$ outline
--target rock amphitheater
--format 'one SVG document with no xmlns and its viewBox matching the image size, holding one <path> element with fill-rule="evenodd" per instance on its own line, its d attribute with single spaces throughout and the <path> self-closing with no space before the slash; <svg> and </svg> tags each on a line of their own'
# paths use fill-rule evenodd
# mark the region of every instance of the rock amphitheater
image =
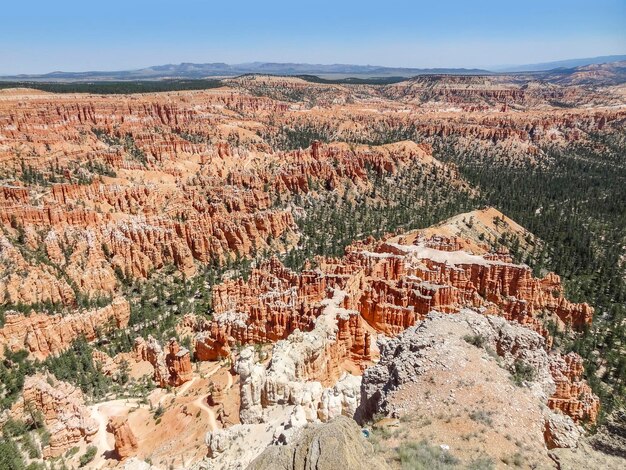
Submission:
<svg viewBox="0 0 626 470">
<path fill-rule="evenodd" d="M 378 469 L 388 465 L 357 428 L 415 419 L 416 414 L 483 396 L 500 405 L 493 446 L 483 446 L 491 457 L 503 460 L 505 417 L 529 429 L 527 448 L 539 468 L 551 467 L 550 449 L 576 447 L 585 429 L 597 420 L 601 403 L 586 381 L 581 356 L 555 351 L 548 323 L 560 331 L 580 332 L 592 324 L 594 307 L 566 299 L 560 276 L 550 272 L 538 277 L 494 241 L 512 236 L 527 254 L 543 242 L 493 207 L 462 213 L 423 230 L 398 230 L 376 238 L 357 235 L 342 256 L 309 258 L 300 272 L 288 269 L 280 259 L 302 241 L 307 208 L 331 194 L 376 209 L 381 196 L 366 198 L 380 177 L 391 179 L 410 170 L 434 186 L 472 198 L 477 194 L 453 164 L 436 160 L 428 138 L 454 136 L 458 151 L 486 149 L 499 165 L 549 167 L 554 163 L 542 149 L 547 145 L 569 145 L 594 132 L 619 130 L 626 116 L 620 89 L 530 85 L 524 88 L 496 78 L 421 78 L 381 87 L 314 84 L 282 77 L 239 77 L 214 90 L 127 95 L 50 94 L 26 89 L 0 90 L 0 225 L 0 299 L 7 308 L 0 327 L 0 356 L 9 362 L 23 351 L 32 363 L 61 357 L 83 338 L 92 346 L 92 367 L 115 384 L 142 384 L 143 393 L 110 392 L 96 401 L 71 384 L 41 369 L 25 378 L 20 396 L 0 414 L 0 424 L 17 421 L 46 427 L 50 439 L 41 442 L 43 459 L 62 457 L 77 466 L 78 456 L 96 448 L 92 468 L 270 468 L 272 463 L 287 468 L 293 455 L 312 452 L 312 442 L 345 442 L 354 448 L 353 464 L 366 458 Z M 252 263 L 250 274 L 242 277 L 225 268 L 209 291 L 211 312 L 177 314 L 165 337 L 133 317 L 142 287 L 160 276 L 177 285 L 201 278 L 209 267 L 231 266 L 243 259 Z M 287 129 L 299 129 L 333 142 L 314 140 L 304 149 L 280 150 Z M 459 453 L 471 451 L 432 411 L 436 439 L 457 439 Z M 115 354 L 107 348 L 120 333 L 132 336 L 132 345 Z M 391 144 L 380 136 L 391 129 L 400 130 Z M 574 104 L 561 110 L 552 106 L 555 101 Z M 466 420 L 457 427 L 476 426 L 476 420 Z M 472 385 L 452 387 L 454 379 Z M 475 383 L 488 370 L 490 378 Z"/>
</svg>

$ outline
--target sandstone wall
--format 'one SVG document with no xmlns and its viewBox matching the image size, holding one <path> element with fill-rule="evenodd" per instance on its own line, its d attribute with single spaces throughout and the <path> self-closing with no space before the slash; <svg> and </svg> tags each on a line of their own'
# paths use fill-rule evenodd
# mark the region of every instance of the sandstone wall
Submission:
<svg viewBox="0 0 626 470">
<path fill-rule="evenodd" d="M 35 357 L 43 360 L 50 355 L 59 353 L 70 347 L 73 341 L 83 335 L 88 341 L 92 341 L 105 334 L 108 330 L 127 327 L 130 315 L 130 308 L 128 303 L 124 298 L 118 297 L 108 306 L 84 312 L 78 312 L 65 316 L 58 314 L 53 315 L 34 313 L 27 315 L 10 312 L 6 314 L 5 324 L 0 330 L 0 350 L 3 350 L 5 345 L 12 350 L 25 349 Z"/>
</svg>

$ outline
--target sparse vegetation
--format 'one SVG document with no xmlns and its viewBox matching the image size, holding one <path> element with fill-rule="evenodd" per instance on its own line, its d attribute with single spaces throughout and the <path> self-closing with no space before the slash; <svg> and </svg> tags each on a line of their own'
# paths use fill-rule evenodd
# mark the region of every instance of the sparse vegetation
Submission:
<svg viewBox="0 0 626 470">
<path fill-rule="evenodd" d="M 486 457 L 481 457 L 474 459 L 469 462 L 466 468 L 468 470 L 491 470 L 495 469 L 495 464 L 492 458 Z"/>
<path fill-rule="evenodd" d="M 44 364 L 45 368 L 55 375 L 57 379 L 78 385 L 86 395 L 96 399 L 104 397 L 108 391 L 112 381 L 109 377 L 105 376 L 94 364 L 92 358 L 93 346 L 88 343 L 83 336 L 72 343 L 72 347 L 57 356 L 52 356 L 47 359 Z"/>
<path fill-rule="evenodd" d="M 9 437 L 4 436 L 0 438 L 0 468 L 7 470 L 23 470 L 25 466 L 24 460 L 20 451 L 16 443 Z"/>
<path fill-rule="evenodd" d="M 23 387 L 25 377 L 34 373 L 38 366 L 37 362 L 29 360 L 27 352 L 23 351 L 11 352 L 5 345 L 4 357 L 0 362 L 0 411 L 9 408 L 17 399 Z"/>
<path fill-rule="evenodd" d="M 469 413 L 469 417 L 474 421 L 485 425 L 489 427 L 493 426 L 492 412 L 488 412 L 484 410 L 475 410 Z"/>
<path fill-rule="evenodd" d="M 299 231 L 303 234 L 299 246 L 289 251 L 283 258 L 283 262 L 292 269 L 301 269 L 305 261 L 313 259 L 315 255 L 334 256 L 343 256 L 345 247 L 355 240 L 370 236 L 379 237 L 386 233 L 402 230 L 427 227 L 454 214 L 473 207 L 471 196 L 462 190 L 452 190 L 444 169 L 433 169 L 431 174 L 426 174 L 420 166 L 408 168 L 395 176 L 370 172 L 371 190 L 352 199 L 348 190 L 343 198 L 333 193 L 327 194 L 323 198 L 301 200 L 300 204 L 306 209 L 306 217 L 297 219 Z M 415 195 L 424 194 L 424 199 Z"/>
<path fill-rule="evenodd" d="M 79 462 L 79 467 L 84 467 L 92 461 L 95 457 L 97 452 L 97 448 L 94 446 L 89 446 L 84 454 L 80 457 Z"/>
<path fill-rule="evenodd" d="M 555 330 L 555 347 L 565 352 L 575 351 L 585 359 L 585 376 L 602 403 L 600 421 L 615 408 L 624 407 L 626 394 L 626 358 L 623 347 L 626 343 L 626 266 L 623 262 L 626 219 L 626 167 L 623 157 L 626 147 L 626 136 L 623 130 L 609 133 L 589 133 L 586 141 L 571 143 L 566 146 L 548 146 L 542 149 L 545 156 L 542 162 L 511 162 L 496 148 L 465 149 L 454 136 L 432 139 L 435 157 L 457 164 L 462 175 L 481 191 L 484 203 L 494 206 L 523 226 L 545 243 L 535 244 L 533 252 L 523 256 L 510 246 L 515 257 L 533 267 L 536 276 L 551 270 L 563 277 L 567 298 L 577 302 L 588 302 L 596 308 L 593 325 L 578 335 Z M 529 206 L 529 193 L 533 197 Z"/>
<path fill-rule="evenodd" d="M 535 376 L 535 369 L 529 364 L 520 359 L 516 359 L 513 365 L 512 376 L 513 381 L 516 385 L 521 386 L 526 382 L 529 382 L 533 380 Z"/>
<path fill-rule="evenodd" d="M 472 335 L 465 335 L 463 338 L 466 342 L 475 346 L 478 348 L 484 348 L 487 343 L 487 338 L 479 334 L 476 334 Z"/>
<path fill-rule="evenodd" d="M 524 462 L 525 460 L 522 454 L 518 452 L 516 452 L 516 453 L 510 456 L 505 456 L 501 458 L 501 461 L 508 466 L 513 465 L 511 466 L 518 467 L 522 467 L 524 466 Z"/>
<path fill-rule="evenodd" d="M 158 419 L 164 414 L 165 410 L 163 406 L 159 403 L 153 414 L 154 419 Z"/>
<path fill-rule="evenodd" d="M 430 445 L 425 440 L 418 442 L 403 442 L 397 450 L 397 458 L 403 470 L 442 470 L 458 468 L 459 460 L 446 450 Z"/>
</svg>

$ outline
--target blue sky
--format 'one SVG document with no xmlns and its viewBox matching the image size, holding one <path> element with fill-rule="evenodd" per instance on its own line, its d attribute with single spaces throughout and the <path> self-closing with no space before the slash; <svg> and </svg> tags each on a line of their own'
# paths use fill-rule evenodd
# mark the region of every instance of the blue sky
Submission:
<svg viewBox="0 0 626 470">
<path fill-rule="evenodd" d="M 4 0 L 0 8 L 0 74 L 39 73 L 52 71 L 121 70 L 168 63 L 191 62 L 224 62 L 233 63 L 258 61 L 367 64 L 421 67 L 484 67 L 626 53 L 626 0 L 489 1 L 391 1 L 290 0 L 285 1 L 117 0 L 58 0 L 14 1 Z"/>
</svg>

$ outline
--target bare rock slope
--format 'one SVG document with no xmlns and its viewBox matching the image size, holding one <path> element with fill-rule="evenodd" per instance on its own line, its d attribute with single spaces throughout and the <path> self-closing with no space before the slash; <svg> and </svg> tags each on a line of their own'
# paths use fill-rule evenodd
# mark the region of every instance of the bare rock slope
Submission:
<svg viewBox="0 0 626 470">
<path fill-rule="evenodd" d="M 333 470 L 337 469 L 352 470 L 367 468 L 374 470 L 381 470 L 390 468 L 380 458 L 375 455 L 372 445 L 367 441 L 354 421 L 345 417 L 341 416 L 323 425 L 311 425 L 304 430 L 299 439 L 289 445 L 283 446 L 270 446 L 249 465 L 248 470 Z"/>
<path fill-rule="evenodd" d="M 365 371 L 362 381 L 361 402 L 356 418 L 365 424 L 374 420 L 373 438 L 379 451 L 393 464 L 404 464 L 416 443 L 426 442 L 436 450 L 443 449 L 450 461 L 469 465 L 490 464 L 496 468 L 512 465 L 528 468 L 558 468 L 551 449 L 555 447 L 574 448 L 557 450 L 560 461 L 570 461 L 583 453 L 601 468 L 619 468 L 619 459 L 613 460 L 592 450 L 582 438 L 584 432 L 568 405 L 554 406 L 552 399 L 562 387 L 582 392 L 568 401 L 573 407 L 583 406 L 589 400 L 590 410 L 594 408 L 596 398 L 573 377 L 568 387 L 558 385 L 562 375 L 554 371 L 570 358 L 546 351 L 544 338 L 527 328 L 499 317 L 484 315 L 469 309 L 464 309 L 456 315 L 432 312 L 422 321 L 394 338 L 379 340 L 381 362 Z"/>
</svg>

